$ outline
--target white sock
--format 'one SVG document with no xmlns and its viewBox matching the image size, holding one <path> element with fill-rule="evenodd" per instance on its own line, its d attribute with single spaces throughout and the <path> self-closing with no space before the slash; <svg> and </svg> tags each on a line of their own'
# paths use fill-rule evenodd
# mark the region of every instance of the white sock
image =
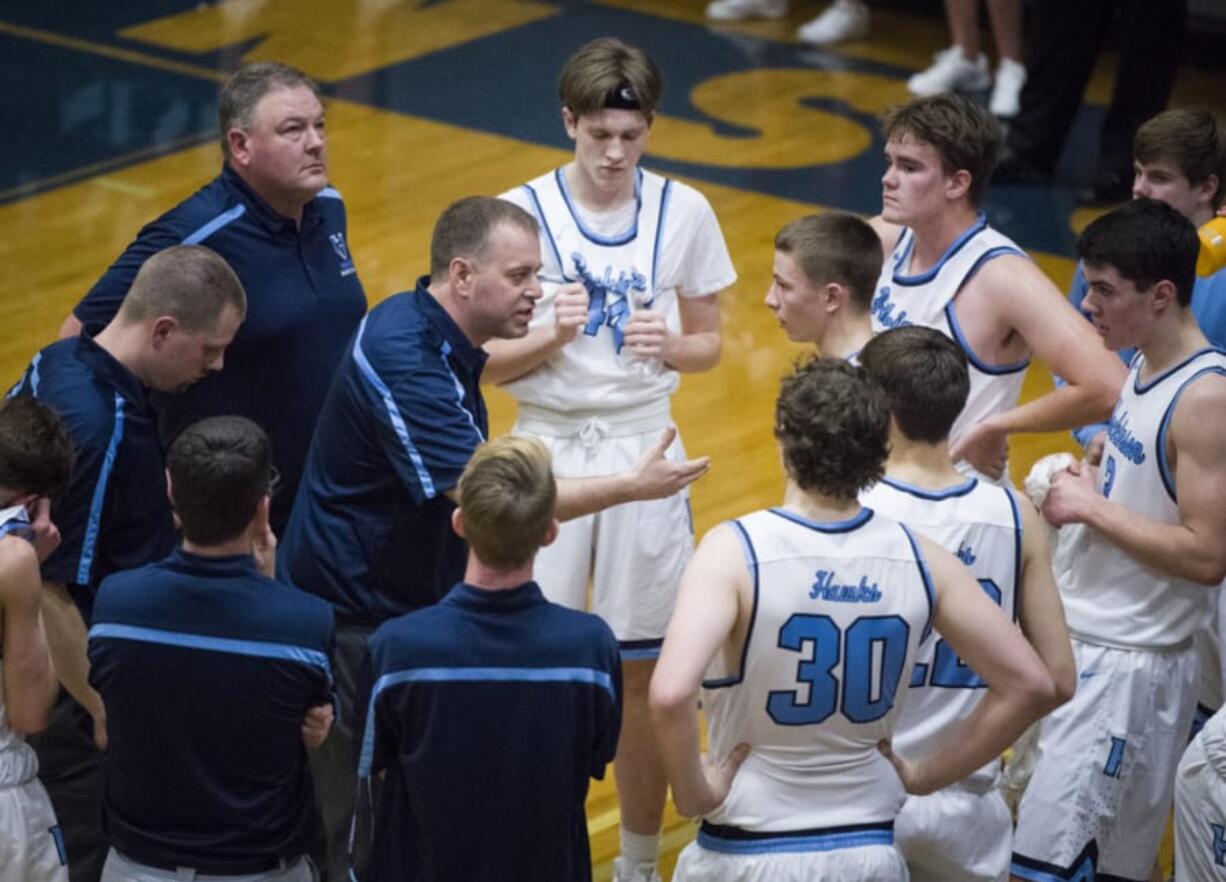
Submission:
<svg viewBox="0 0 1226 882">
<path fill-rule="evenodd" d="M 620 840 L 621 856 L 626 867 L 632 869 L 644 864 L 654 867 L 656 864 L 660 841 L 660 834 L 643 835 L 631 832 L 622 824 L 620 830 Z"/>
</svg>

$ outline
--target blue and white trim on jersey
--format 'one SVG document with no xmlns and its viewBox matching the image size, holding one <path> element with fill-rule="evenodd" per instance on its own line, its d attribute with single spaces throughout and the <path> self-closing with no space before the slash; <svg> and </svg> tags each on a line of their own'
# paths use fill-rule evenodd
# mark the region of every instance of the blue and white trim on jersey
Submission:
<svg viewBox="0 0 1226 882">
<path fill-rule="evenodd" d="M 391 672 L 380 677 L 375 684 L 369 701 L 366 726 L 363 736 L 358 772 L 360 778 L 370 777 L 373 762 L 375 729 L 376 701 L 386 689 L 406 683 L 419 682 L 439 683 L 448 682 L 477 682 L 481 683 L 502 682 L 571 683 L 594 685 L 608 692 L 614 702 L 618 700 L 611 676 L 607 672 L 593 668 L 577 667 L 424 667 Z"/>
<path fill-rule="evenodd" d="M 366 357 L 361 347 L 368 316 L 362 319 L 354 339 L 353 348 L 354 359 L 360 371 L 382 401 L 390 422 L 408 457 L 413 466 L 425 499 L 432 499 L 436 494 L 436 489 L 431 476 L 420 454 L 412 440 L 406 423 L 390 390 L 377 373 Z"/>
<path fill-rule="evenodd" d="M 703 681 L 702 687 L 706 689 L 724 688 L 740 684 L 743 680 L 747 659 L 758 611 L 760 583 L 759 578 L 759 564 L 757 554 L 749 534 L 739 521 L 734 520 L 729 523 L 739 540 L 748 570 L 752 578 L 752 604 L 744 643 L 740 655 L 739 664 L 736 672 L 721 678 Z"/>
<path fill-rule="evenodd" d="M 1226 376 L 1226 370 L 1213 365 L 1198 371 L 1182 383 L 1173 396 L 1161 420 L 1156 438 L 1155 447 L 1157 455 L 1159 472 L 1163 485 L 1172 501 L 1177 503 L 1175 480 L 1170 468 L 1167 455 L 1167 437 L 1170 423 L 1179 399 L 1185 390 L 1195 381 L 1206 374 L 1215 374 Z"/>
<path fill-rule="evenodd" d="M 88 635 L 90 639 L 117 639 L 175 647 L 294 662 L 321 669 L 331 682 L 331 670 L 327 654 L 321 651 L 291 644 L 220 637 L 114 623 L 100 623 L 91 627 Z"/>
<path fill-rule="evenodd" d="M 486 439 L 476 423 L 472 413 L 469 409 L 464 407 L 465 390 L 447 358 L 452 351 L 451 344 L 444 339 L 441 350 L 441 359 L 444 367 L 451 379 L 456 392 L 456 402 L 458 407 L 466 416 L 470 425 L 478 439 L 478 443 L 484 443 Z"/>
<path fill-rule="evenodd" d="M 225 226 L 243 216 L 246 212 L 246 204 L 240 203 L 230 209 L 216 216 L 183 239 L 181 244 L 188 245 L 198 244 Z"/>
<path fill-rule="evenodd" d="M 114 418 L 112 432 L 91 500 L 90 509 L 84 534 L 76 581 L 83 585 L 89 584 L 97 540 L 101 525 L 102 510 L 104 506 L 107 488 L 124 432 L 124 412 L 125 400 L 117 391 L 114 396 Z"/>
<path fill-rule="evenodd" d="M 935 612 L 935 592 L 929 569 L 925 559 L 910 529 L 900 522 L 900 526 L 907 538 L 913 551 L 925 589 L 929 613 L 920 637 L 921 644 L 932 632 L 932 619 Z"/>
<path fill-rule="evenodd" d="M 725 854 L 746 855 L 817 852 L 826 852 L 868 846 L 891 846 L 894 842 L 894 821 L 843 827 L 781 832 L 768 832 L 748 831 L 740 828 L 710 824 L 704 821 L 700 827 L 697 840 L 699 846 L 709 851 Z"/>
</svg>

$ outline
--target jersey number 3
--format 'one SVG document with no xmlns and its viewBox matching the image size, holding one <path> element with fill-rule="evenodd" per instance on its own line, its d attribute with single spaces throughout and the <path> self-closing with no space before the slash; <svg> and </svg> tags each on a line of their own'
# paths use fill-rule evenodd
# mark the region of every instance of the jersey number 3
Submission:
<svg viewBox="0 0 1226 882">
<path fill-rule="evenodd" d="M 802 701 L 802 690 L 774 690 L 768 696 L 767 713 L 779 725 L 812 725 L 821 723 L 838 710 L 853 723 L 868 723 L 881 718 L 891 709 L 906 659 L 910 625 L 899 616 L 861 617 L 850 625 L 844 634 L 830 616 L 794 613 L 780 629 L 778 647 L 798 652 L 813 651 L 811 660 L 798 662 L 797 679 L 808 686 L 806 699 Z M 843 662 L 841 684 L 834 672 L 841 658 Z"/>
</svg>

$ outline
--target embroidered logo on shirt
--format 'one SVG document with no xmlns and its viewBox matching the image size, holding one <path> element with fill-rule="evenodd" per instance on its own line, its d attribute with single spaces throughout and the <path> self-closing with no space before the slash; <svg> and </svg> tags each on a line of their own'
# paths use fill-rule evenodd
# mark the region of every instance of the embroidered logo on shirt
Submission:
<svg viewBox="0 0 1226 882">
<path fill-rule="evenodd" d="M 835 584 L 836 574 L 832 571 L 818 570 L 809 594 L 810 599 L 817 599 L 836 602 L 857 603 L 871 603 L 880 601 L 882 596 L 877 583 L 868 583 L 866 576 L 861 576 L 857 584 Z"/>
<path fill-rule="evenodd" d="M 894 313 L 896 304 L 891 301 L 890 296 L 891 290 L 889 286 L 882 286 L 877 295 L 873 300 L 870 307 L 871 313 L 884 328 L 889 329 L 912 324 L 907 317 L 907 310 L 901 310 L 896 317 Z"/>
<path fill-rule="evenodd" d="M 628 271 L 620 270 L 614 279 L 612 266 L 606 266 L 602 277 L 597 277 L 589 268 L 583 255 L 575 252 L 572 257 L 576 270 L 589 295 L 588 320 L 584 328 L 584 335 L 595 337 L 602 326 L 609 326 L 612 332 L 615 350 L 620 353 L 624 340 L 624 325 L 632 311 L 630 297 L 640 295 L 635 308 L 643 308 L 649 305 L 650 301 L 646 277 L 632 267 Z"/>
<path fill-rule="evenodd" d="M 329 234 L 329 240 L 340 261 L 340 275 L 343 277 L 353 274 L 356 270 L 352 260 L 350 256 L 343 231 Z"/>
<path fill-rule="evenodd" d="M 1143 442 L 1139 441 L 1131 432 L 1128 425 L 1128 415 L 1121 407 L 1117 407 L 1110 420 L 1107 431 L 1108 440 L 1116 447 L 1125 458 L 1137 465 L 1142 464 L 1146 458 Z"/>
</svg>

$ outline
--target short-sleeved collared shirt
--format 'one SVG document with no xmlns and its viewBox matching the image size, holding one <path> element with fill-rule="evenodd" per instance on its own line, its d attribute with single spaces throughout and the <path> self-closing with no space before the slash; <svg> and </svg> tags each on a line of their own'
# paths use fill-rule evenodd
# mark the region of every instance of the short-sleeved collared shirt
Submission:
<svg viewBox="0 0 1226 882">
<path fill-rule="evenodd" d="M 584 804 L 590 778 L 601 778 L 614 755 L 620 726 L 621 676 L 618 645 L 608 626 L 597 617 L 547 602 L 535 582 L 493 592 L 461 583 L 434 607 L 384 623 L 371 639 L 371 682 L 358 776 L 387 771 L 374 808 L 370 879 L 379 882 L 431 879 L 530 879 L 536 882 L 581 882 L 592 878 Z M 472 830 L 480 830 L 480 848 L 473 848 Z"/>
<path fill-rule="evenodd" d="M 314 826 L 314 796 L 300 727 L 308 707 L 331 702 L 330 656 L 333 646 L 333 614 L 326 603 L 261 575 L 250 555 L 207 557 L 177 550 L 160 562 L 111 576 L 99 587 L 89 639 L 90 680 L 106 704 L 109 745 L 104 762 L 103 825 L 113 846 L 132 860 L 157 866 L 188 866 L 213 874 L 253 873 L 260 862 L 303 855 Z"/>
<path fill-rule="evenodd" d="M 101 580 L 113 572 L 140 566 L 164 557 L 175 545 L 175 530 L 165 482 L 162 451 L 146 387 L 85 332 L 76 338 L 59 341 L 38 352 L 10 395 L 29 394 L 59 413 L 75 447 L 70 485 L 53 501 L 52 516 L 62 535 L 61 544 L 41 566 L 44 581 L 66 584 L 88 622 L 93 594 Z"/>
<path fill-rule="evenodd" d="M 115 315 L 139 268 L 154 253 L 177 244 L 203 244 L 227 260 L 244 285 L 248 302 L 247 316 L 225 355 L 225 370 L 209 375 L 180 396 L 153 396 L 165 446 L 186 425 L 209 416 L 235 414 L 254 420 L 269 433 L 283 489 L 273 501 L 273 528 L 279 531 L 288 515 L 316 420 L 334 370 L 367 306 L 347 240 L 345 207 L 338 192 L 329 186 L 304 207 L 300 226 L 274 211 L 228 166 L 221 175 L 179 205 L 146 226 L 73 311 L 88 328 L 106 324 Z"/>
<path fill-rule="evenodd" d="M 474 450 L 488 435 L 488 418 L 478 383 L 486 353 L 472 344 L 427 289 L 428 278 L 422 278 L 414 291 L 400 293 L 379 304 L 362 322 L 336 374 L 322 411 L 290 522 L 280 545 L 280 574 L 289 581 L 332 602 L 341 622 L 372 625 L 437 601 L 463 574 L 467 548 L 449 526 L 454 504 L 443 494 L 455 486 Z"/>
</svg>

